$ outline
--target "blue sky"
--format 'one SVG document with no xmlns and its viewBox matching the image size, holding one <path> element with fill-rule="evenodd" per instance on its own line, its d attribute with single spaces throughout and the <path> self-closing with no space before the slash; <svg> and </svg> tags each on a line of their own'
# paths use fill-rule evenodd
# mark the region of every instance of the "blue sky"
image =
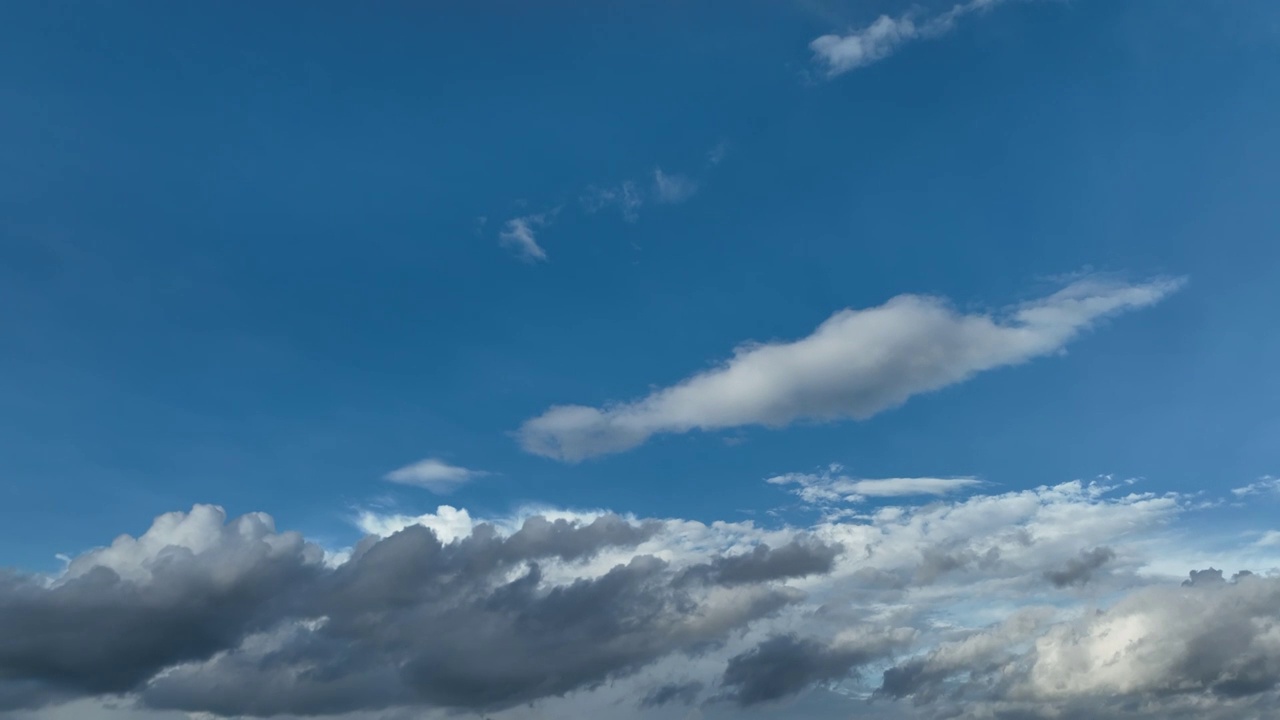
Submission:
<svg viewBox="0 0 1280 720">
<path fill-rule="evenodd" d="M 346 3 L 13 3 L 0 10 L 0 517 L 0 565 L 54 573 L 57 559 L 145 530 L 156 515 L 212 502 L 233 516 L 258 510 L 332 549 L 356 543 L 362 509 L 415 517 L 445 503 L 480 517 L 507 516 L 531 505 L 771 527 L 809 522 L 821 511 L 767 480 L 790 473 L 856 479 L 975 478 L 986 493 L 1015 493 L 1074 480 L 1139 479 L 1143 491 L 1240 500 L 1229 492 L 1279 472 L 1279 208 L 1280 8 L 1264 0 L 1209 2 L 1016 0 L 952 4 L 799 0 L 788 2 L 358 4 Z M 906 293 L 955 318 L 1018 324 L 1017 312 L 1082 282 L 1089 297 L 1147 289 L 1152 295 L 1070 322 L 1070 332 L 1034 350 L 1011 350 L 943 382 L 955 357 L 986 342 L 961 340 L 910 396 L 860 415 L 860 399 L 816 409 L 862 355 L 893 342 L 861 330 L 807 382 L 795 365 L 767 366 L 782 398 L 759 412 L 700 406 L 681 422 L 642 399 L 727 364 L 747 342 L 786 349 L 842 310 L 865 311 Z M 559 405 L 638 413 L 658 428 L 623 449 L 568 457 L 530 451 L 528 424 Z M 1273 501 L 1183 520 L 1187 534 L 1270 529 Z M 426 459 L 449 493 L 388 481 L 387 474 Z M 926 354 L 947 323 L 923 328 L 890 365 Z M 857 38 L 862 62 L 824 54 L 817 37 Z"/>
</svg>

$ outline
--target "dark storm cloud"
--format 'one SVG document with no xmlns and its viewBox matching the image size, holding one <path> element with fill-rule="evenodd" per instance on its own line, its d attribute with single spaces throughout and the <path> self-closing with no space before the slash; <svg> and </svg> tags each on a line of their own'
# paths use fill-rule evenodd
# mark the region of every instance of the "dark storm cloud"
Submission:
<svg viewBox="0 0 1280 720">
<path fill-rule="evenodd" d="M 198 555 L 183 547 L 170 546 L 148 561 L 149 579 L 143 585 L 123 578 L 112 568 L 71 566 L 72 576 L 51 587 L 31 577 L 12 574 L 0 575 L 0 681 L 0 700 L 12 706 L 39 704 L 45 700 L 68 696 L 119 693 L 134 689 L 163 668 L 179 662 L 201 659 L 237 644 L 243 635 L 269 626 L 299 609 L 299 604 L 320 577 L 320 551 L 295 534 L 277 535 L 262 527 L 258 516 L 245 516 L 226 527 L 226 535 L 240 538 L 234 545 L 217 545 Z"/>
<path fill-rule="evenodd" d="M 730 659 L 722 677 L 722 684 L 728 691 L 727 697 L 743 707 L 777 700 L 797 694 L 815 684 L 847 678 L 856 667 L 883 655 L 889 649 L 878 643 L 860 646 L 836 646 L 790 634 L 771 637 L 750 650 Z"/>
<path fill-rule="evenodd" d="M 680 683 L 671 683 L 660 686 L 654 689 L 643 698 L 640 704 L 641 708 L 651 708 L 658 707 L 672 703 L 679 703 L 685 705 L 692 704 L 704 687 L 703 683 L 695 681 Z"/>
<path fill-rule="evenodd" d="M 744 554 L 719 557 L 710 562 L 689 568 L 685 573 L 686 577 L 699 579 L 728 586 L 797 578 L 829 573 L 842 550 L 839 545 L 828 545 L 814 540 L 798 539 L 775 549 L 766 544 L 757 545 L 752 551 Z"/>
<path fill-rule="evenodd" d="M 1087 584 L 1092 578 L 1094 572 L 1115 558 L 1115 552 L 1110 547 L 1098 547 L 1091 550 L 1081 551 L 1080 556 L 1069 560 L 1061 569 L 1046 571 L 1043 576 L 1057 588 Z"/>
<path fill-rule="evenodd" d="M 297 634 L 266 654 L 234 653 L 207 665 L 171 673 L 155 681 L 142 697 L 152 707 L 187 710 L 215 707 L 224 714 L 332 712 L 331 685 L 341 682 L 349 688 L 344 698 L 360 698 L 359 707 L 371 708 L 410 703 L 458 709 L 497 709 L 590 687 L 633 671 L 670 653 L 720 639 L 725 633 L 797 599 L 796 593 L 779 588 L 760 588 L 748 602 L 720 611 L 695 588 L 675 589 L 669 564 L 651 556 L 637 556 L 600 576 L 548 587 L 538 563 L 508 581 L 502 575 L 518 559 L 586 556 L 582 542 L 638 542 L 648 535 L 620 532 L 613 519 L 558 530 L 555 542 L 546 542 L 548 525 L 540 519 L 505 540 L 485 529 L 461 541 L 444 545 L 425 527 L 411 527 L 370 546 L 336 571 L 315 612 L 328 620 L 313 632 Z M 313 673 L 296 676 L 297 663 L 279 664 L 280 652 L 315 662 L 315 645 L 343 650 L 324 666 L 322 682 Z M 275 680 L 259 691 L 219 696 L 218 687 L 241 686 L 240 677 L 259 684 L 269 673 Z"/>
</svg>

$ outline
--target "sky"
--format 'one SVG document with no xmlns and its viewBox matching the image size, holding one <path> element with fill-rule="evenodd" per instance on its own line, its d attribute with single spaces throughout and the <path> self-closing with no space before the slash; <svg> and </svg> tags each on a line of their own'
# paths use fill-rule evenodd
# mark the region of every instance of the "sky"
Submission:
<svg viewBox="0 0 1280 720">
<path fill-rule="evenodd" d="M 0 6 L 0 699 L 3 720 L 330 717 L 352 720 L 600 717 L 691 720 L 754 718 L 1261 718 L 1280 701 L 1280 336 L 1280 242 L 1280 6 L 1269 0 L 816 0 L 709 2 L 232 3 L 51 1 Z"/>
</svg>

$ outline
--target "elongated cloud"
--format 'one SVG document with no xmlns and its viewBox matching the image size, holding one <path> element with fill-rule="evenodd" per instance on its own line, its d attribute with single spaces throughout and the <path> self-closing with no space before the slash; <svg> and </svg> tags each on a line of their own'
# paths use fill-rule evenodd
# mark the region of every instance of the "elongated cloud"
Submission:
<svg viewBox="0 0 1280 720">
<path fill-rule="evenodd" d="M 946 12 L 930 17 L 920 18 L 910 13 L 894 18 L 883 14 L 869 25 L 843 35 L 831 34 L 822 36 L 809 43 L 818 63 L 823 64 L 826 77 L 834 77 L 874 63 L 888 57 L 908 42 L 941 36 L 951 31 L 962 16 L 993 8 L 1007 0 L 971 0 L 956 5 Z"/>
<path fill-rule="evenodd" d="M 1008 308 L 997 314 L 960 314 L 938 297 L 900 294 L 879 307 L 838 311 L 806 338 L 794 341 L 742 345 L 723 365 L 631 402 L 597 408 L 578 405 L 555 406 L 523 424 L 517 435 L 525 451 L 569 462 L 634 448 L 656 434 L 760 425 L 777 428 L 799 420 L 865 419 L 903 403 L 912 396 L 961 382 L 982 371 L 1017 364 L 1058 351 L 1102 318 L 1156 303 L 1179 287 L 1180 279 L 1159 279 L 1134 285 L 1086 277 L 1043 299 Z"/>
<path fill-rule="evenodd" d="M 417 486 L 439 493 L 446 493 L 463 484 L 489 473 L 452 465 L 436 458 L 428 458 L 398 469 L 387 474 L 384 479 L 394 483 Z"/>
<path fill-rule="evenodd" d="M 807 503 L 824 504 L 840 502 L 857 502 L 869 497 L 882 498 L 952 494 L 981 485 L 981 481 L 972 477 L 941 478 L 923 477 L 868 479 L 858 479 L 838 474 L 843 467 L 834 463 L 828 470 L 820 474 L 802 473 L 790 473 L 769 478 L 765 481 L 772 485 L 796 486 L 794 492 Z"/>
</svg>

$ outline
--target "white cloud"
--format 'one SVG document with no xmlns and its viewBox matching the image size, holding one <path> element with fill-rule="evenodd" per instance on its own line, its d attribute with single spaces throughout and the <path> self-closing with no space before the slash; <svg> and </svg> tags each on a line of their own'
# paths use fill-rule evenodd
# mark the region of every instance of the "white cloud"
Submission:
<svg viewBox="0 0 1280 720">
<path fill-rule="evenodd" d="M 707 161 L 712 166 L 719 165 L 725 158 L 729 151 L 729 144 L 727 140 L 722 140 L 715 145 L 707 154 Z"/>
<path fill-rule="evenodd" d="M 489 474 L 485 472 L 452 465 L 436 458 L 428 458 L 388 473 L 383 479 L 395 483 L 420 487 L 439 493 L 446 493 L 460 485 Z"/>
<path fill-rule="evenodd" d="M 1270 547 L 1280 547 L 1280 531 L 1272 530 L 1266 532 L 1254 543 L 1255 547 L 1265 548 Z"/>
<path fill-rule="evenodd" d="M 669 204 L 676 204 L 686 201 L 696 193 L 698 187 L 695 181 L 683 175 L 671 173 L 665 173 L 660 167 L 654 170 L 654 193 L 658 202 Z"/>
<path fill-rule="evenodd" d="M 833 77 L 874 63 L 891 55 L 907 42 L 941 36 L 953 29 L 958 19 L 971 13 L 993 8 L 1007 0 L 972 0 L 956 5 L 946 12 L 919 21 L 910 13 L 894 18 L 883 14 L 869 25 L 844 35 L 828 34 L 815 39 L 809 44 L 816 60 L 825 66 L 826 77 Z"/>
<path fill-rule="evenodd" d="M 121 578 L 133 582 L 144 583 L 151 580 L 154 566 L 175 550 L 179 549 L 196 557 L 215 558 L 244 543 L 260 544 L 259 550 L 268 557 L 303 552 L 309 562 L 320 563 L 324 556 L 318 547 L 304 543 L 302 536 L 295 532 L 277 533 L 273 518 L 265 513 L 248 513 L 228 522 L 225 510 L 218 505 L 195 505 L 190 512 L 170 512 L 157 517 L 147 532 L 136 538 L 126 535 L 118 536 L 111 545 L 86 552 L 70 560 L 57 582 L 67 582 L 85 576 L 96 568 L 108 568 Z"/>
<path fill-rule="evenodd" d="M 524 423 L 517 435 L 528 452 L 568 461 L 627 450 L 658 434 L 759 425 L 778 428 L 799 420 L 865 419 L 906 402 L 909 397 L 964 381 L 982 371 L 1017 364 L 1058 351 L 1102 318 L 1156 303 L 1182 285 L 1180 279 L 1159 279 L 1134 285 L 1086 277 L 1045 298 L 1011 307 L 997 314 L 961 314 L 937 297 L 902 294 L 875 308 L 839 310 L 806 338 L 789 342 L 751 343 L 740 346 L 728 362 L 637 400 L 598 408 L 578 405 L 555 406 Z"/>
<path fill-rule="evenodd" d="M 499 235 L 500 243 L 505 247 L 513 249 L 521 258 L 531 261 L 545 261 L 547 257 L 545 250 L 537 243 L 535 228 L 546 224 L 547 216 L 544 212 L 510 219 L 505 224 Z"/>
<path fill-rule="evenodd" d="M 466 510 L 442 504 L 435 512 L 414 516 L 379 513 L 369 510 L 362 510 L 355 520 L 357 527 L 367 534 L 382 537 L 387 537 L 408 527 L 421 526 L 431 529 L 443 542 L 448 543 L 469 536 L 477 523 Z"/>
<path fill-rule="evenodd" d="M 871 479 L 857 479 L 838 474 L 841 468 L 834 464 L 830 470 L 819 474 L 803 473 L 790 473 L 769 478 L 765 482 L 777 485 L 796 485 L 795 493 L 808 503 L 823 504 L 838 502 L 858 502 L 868 497 L 880 498 L 931 495 L 935 496 L 951 494 L 981 485 L 981 481 L 972 477 L 953 477 L 947 478 L 925 477 L 914 477 Z"/>
<path fill-rule="evenodd" d="M 1280 495 L 1280 478 L 1268 476 L 1264 476 L 1257 481 L 1248 485 L 1241 487 L 1232 489 L 1232 493 L 1238 497 L 1242 497 L 1267 494 L 1276 494 Z"/>
</svg>

